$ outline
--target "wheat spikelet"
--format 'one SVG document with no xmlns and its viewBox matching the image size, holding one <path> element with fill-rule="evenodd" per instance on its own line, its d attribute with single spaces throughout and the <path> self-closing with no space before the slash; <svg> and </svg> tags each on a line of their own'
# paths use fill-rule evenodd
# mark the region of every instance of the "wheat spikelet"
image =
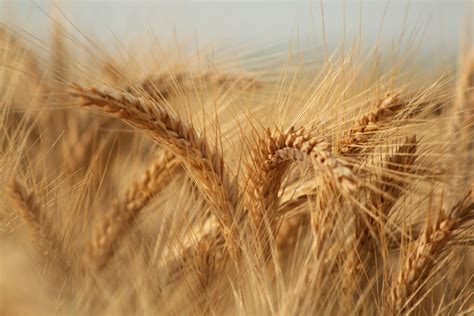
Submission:
<svg viewBox="0 0 474 316">
<path fill-rule="evenodd" d="M 140 182 L 135 182 L 125 194 L 125 199 L 113 203 L 113 208 L 106 214 L 95 224 L 93 232 L 92 240 L 87 250 L 86 259 L 89 264 L 96 269 L 100 269 L 104 267 L 113 255 L 119 241 L 124 235 L 124 230 L 133 226 L 136 218 L 149 201 L 161 191 L 172 179 L 175 171 L 179 164 L 172 154 L 165 152 L 152 162 L 151 166 L 145 172 Z"/>
<path fill-rule="evenodd" d="M 65 150 L 66 152 L 65 156 L 68 167 L 71 171 L 75 171 L 82 166 L 87 159 L 92 156 L 92 145 L 97 138 L 98 130 L 106 125 L 110 122 L 101 118 L 94 118 L 83 131 L 79 133 L 79 130 L 77 130 L 68 134 L 67 142 L 65 144 Z"/>
<path fill-rule="evenodd" d="M 388 292 L 386 304 L 389 310 L 396 314 L 403 312 L 409 303 L 412 295 L 415 295 L 419 288 L 423 286 L 423 282 L 428 276 L 431 270 L 436 264 L 438 256 L 442 253 L 445 248 L 447 243 L 460 227 L 468 221 L 472 220 L 474 213 L 474 192 L 472 186 L 457 203 L 447 211 L 440 210 L 436 220 L 433 224 L 427 223 L 421 236 L 414 242 L 408 245 L 408 254 L 406 258 L 402 263 L 397 277 Z"/>
<path fill-rule="evenodd" d="M 397 115 L 402 110 L 406 107 L 406 103 L 397 96 L 399 95 L 393 95 L 388 94 L 384 99 L 380 100 L 377 106 L 377 110 L 367 115 L 365 115 L 354 123 L 347 134 L 340 143 L 338 150 L 341 154 L 350 156 L 358 154 L 363 150 L 364 146 L 367 146 L 377 131 L 379 131 L 384 124 Z"/>
<path fill-rule="evenodd" d="M 90 88 L 84 88 L 78 85 L 74 85 L 70 93 L 74 96 L 80 98 L 83 106 L 95 105 L 101 109 L 118 117 L 138 128 L 147 131 L 151 137 L 171 151 L 189 167 L 189 171 L 197 178 L 198 184 L 210 202 L 215 208 L 215 214 L 220 223 L 222 229 L 232 251 L 236 250 L 235 228 L 232 228 L 239 196 L 237 185 L 229 179 L 223 159 L 218 152 L 211 150 L 205 139 L 197 134 L 193 128 L 186 126 L 184 122 L 168 113 L 156 104 L 131 95 L 127 93 L 113 90 Z"/>
</svg>

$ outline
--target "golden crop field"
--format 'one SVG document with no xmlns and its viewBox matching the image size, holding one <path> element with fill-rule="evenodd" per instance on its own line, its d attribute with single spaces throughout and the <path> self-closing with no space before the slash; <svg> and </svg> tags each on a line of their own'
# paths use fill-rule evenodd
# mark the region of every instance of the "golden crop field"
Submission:
<svg viewBox="0 0 474 316">
<path fill-rule="evenodd" d="M 436 70 L 429 71 L 417 62 L 417 50 L 380 46 L 364 49 L 358 43 L 311 57 L 290 49 L 279 54 L 259 52 L 236 58 L 230 50 L 216 55 L 208 46 L 190 52 L 171 43 L 157 43 L 150 37 L 150 51 L 138 46 L 120 47 L 114 55 L 91 40 L 77 40 L 59 17 L 51 22 L 51 37 L 41 44 L 5 23 L 0 27 L 0 315 L 472 315 L 474 308 L 474 49 L 469 28 L 454 35 L 462 38 L 457 63 L 433 63 Z"/>
</svg>

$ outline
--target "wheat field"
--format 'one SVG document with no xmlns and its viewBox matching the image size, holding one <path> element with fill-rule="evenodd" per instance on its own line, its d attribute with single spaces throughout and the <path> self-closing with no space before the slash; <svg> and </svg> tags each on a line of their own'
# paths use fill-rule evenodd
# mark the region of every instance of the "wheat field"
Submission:
<svg viewBox="0 0 474 316">
<path fill-rule="evenodd" d="M 215 58 L 206 48 L 188 55 L 161 44 L 150 57 L 140 53 L 140 47 L 130 47 L 114 56 L 89 41 L 77 42 L 57 20 L 49 42 L 33 48 L 32 40 L 4 24 L 0 31 L 0 315 L 472 315 L 474 311 L 474 48 L 466 35 L 456 65 L 440 65 L 437 71 L 428 72 L 415 62 L 416 51 L 362 50 L 357 46 L 313 59 L 294 53 L 280 59 L 262 54 L 235 60 L 226 52 Z"/>
</svg>

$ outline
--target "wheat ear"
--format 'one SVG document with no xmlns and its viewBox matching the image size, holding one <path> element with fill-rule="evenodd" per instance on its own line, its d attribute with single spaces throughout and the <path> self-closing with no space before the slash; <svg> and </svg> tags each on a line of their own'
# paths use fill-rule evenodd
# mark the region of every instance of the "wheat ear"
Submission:
<svg viewBox="0 0 474 316">
<path fill-rule="evenodd" d="M 94 226 L 92 240 L 87 250 L 86 259 L 90 266 L 97 269 L 102 269 L 109 261 L 118 245 L 119 241 L 124 237 L 125 230 L 132 227 L 136 218 L 154 196 L 164 189 L 168 183 L 172 180 L 175 171 L 179 164 L 171 153 L 164 152 L 157 158 L 145 172 L 142 178 L 139 182 L 134 182 L 130 189 L 126 193 L 124 199 L 114 202 L 112 207 Z"/>
<path fill-rule="evenodd" d="M 369 144 L 371 139 L 373 138 L 377 131 L 380 131 L 382 125 L 399 113 L 406 107 L 406 103 L 396 95 L 392 96 L 389 93 L 385 98 L 379 101 L 377 107 L 376 111 L 364 116 L 358 120 L 354 122 L 348 133 L 342 140 L 338 149 L 338 153 L 348 157 L 359 154 L 362 151 L 363 147 Z M 307 201 L 307 194 L 300 195 L 285 205 L 284 209 L 289 211 Z M 285 230 L 285 236 L 295 231 L 297 227 L 294 229 Z M 291 223 L 289 225 L 295 227 Z M 283 223 L 284 227 L 287 224 Z"/>
<path fill-rule="evenodd" d="M 345 192 L 349 192 L 355 189 L 356 181 L 351 170 L 333 156 L 330 151 L 330 145 L 321 139 L 305 132 L 303 128 L 297 130 L 293 126 L 285 132 L 276 131 L 272 133 L 267 129 L 267 136 L 260 140 L 254 151 L 253 160 L 253 167 L 248 168 L 250 179 L 248 204 L 252 215 L 252 220 L 254 227 L 257 231 L 263 232 L 265 223 L 269 224 L 274 238 L 274 229 L 278 206 L 278 193 L 284 175 L 293 162 L 302 161 L 310 161 L 316 163 L 323 171 L 329 175 L 336 187 Z M 264 240 L 260 241 L 265 244 Z"/>
<path fill-rule="evenodd" d="M 380 100 L 375 111 L 369 114 L 365 115 L 354 123 L 347 134 L 342 140 L 338 149 L 339 153 L 350 156 L 359 154 L 365 146 L 367 146 L 377 131 L 379 131 L 383 125 L 389 121 L 399 113 L 406 107 L 406 103 L 396 95 L 393 96 L 389 94 L 384 99 Z"/>
<path fill-rule="evenodd" d="M 51 237 L 47 235 L 48 230 L 45 229 L 41 223 L 41 207 L 36 198 L 33 191 L 27 188 L 25 183 L 18 179 L 14 179 L 8 189 L 8 194 L 19 216 L 28 230 L 30 234 L 37 251 L 43 256 L 48 257 L 54 249 L 54 244 Z"/>
<path fill-rule="evenodd" d="M 421 236 L 414 242 L 408 245 L 409 252 L 406 258 L 402 263 L 397 277 L 388 292 L 386 300 L 386 305 L 390 311 L 396 314 L 402 313 L 408 306 L 410 299 L 423 285 L 424 280 L 428 277 L 431 270 L 436 264 L 437 258 L 443 251 L 446 245 L 449 240 L 463 224 L 472 219 L 474 215 L 474 193 L 472 186 L 457 203 L 446 212 L 441 209 L 436 220 L 433 224 L 427 223 Z"/>
<path fill-rule="evenodd" d="M 157 103 L 142 99 L 125 92 L 110 89 L 84 88 L 78 85 L 73 85 L 70 94 L 80 98 L 83 106 L 95 105 L 104 111 L 122 119 L 137 128 L 147 131 L 151 137 L 176 155 L 186 165 L 201 189 L 215 210 L 215 214 L 231 249 L 235 250 L 236 243 L 235 229 L 233 225 L 239 194 L 236 181 L 230 181 L 223 159 L 219 153 L 211 149 L 205 138 L 199 135 L 192 127 L 188 126 L 181 120 L 160 107 Z"/>
</svg>

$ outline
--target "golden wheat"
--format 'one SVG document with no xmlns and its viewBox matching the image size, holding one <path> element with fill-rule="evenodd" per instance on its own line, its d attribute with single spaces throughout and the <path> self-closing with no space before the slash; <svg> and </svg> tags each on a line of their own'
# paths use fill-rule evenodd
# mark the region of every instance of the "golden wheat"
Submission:
<svg viewBox="0 0 474 316">
<path fill-rule="evenodd" d="M 380 66 L 378 52 L 365 54 L 357 49 L 320 63 L 315 60 L 302 62 L 292 56 L 278 67 L 276 57 L 256 56 L 232 64 L 226 55 L 222 64 L 199 55 L 184 61 L 176 54 L 152 49 L 152 56 L 108 56 L 74 38 L 58 21 L 53 28 L 49 54 L 39 54 L 8 27 L 0 27 L 0 180 L 0 231 L 0 314 L 10 315 L 157 315 L 330 315 L 467 314 L 472 310 L 474 217 L 473 168 L 473 51 L 468 44 L 461 52 L 456 77 L 448 66 L 439 77 L 411 65 L 412 55 Z M 96 108 L 82 111 L 73 104 Z"/>
</svg>

